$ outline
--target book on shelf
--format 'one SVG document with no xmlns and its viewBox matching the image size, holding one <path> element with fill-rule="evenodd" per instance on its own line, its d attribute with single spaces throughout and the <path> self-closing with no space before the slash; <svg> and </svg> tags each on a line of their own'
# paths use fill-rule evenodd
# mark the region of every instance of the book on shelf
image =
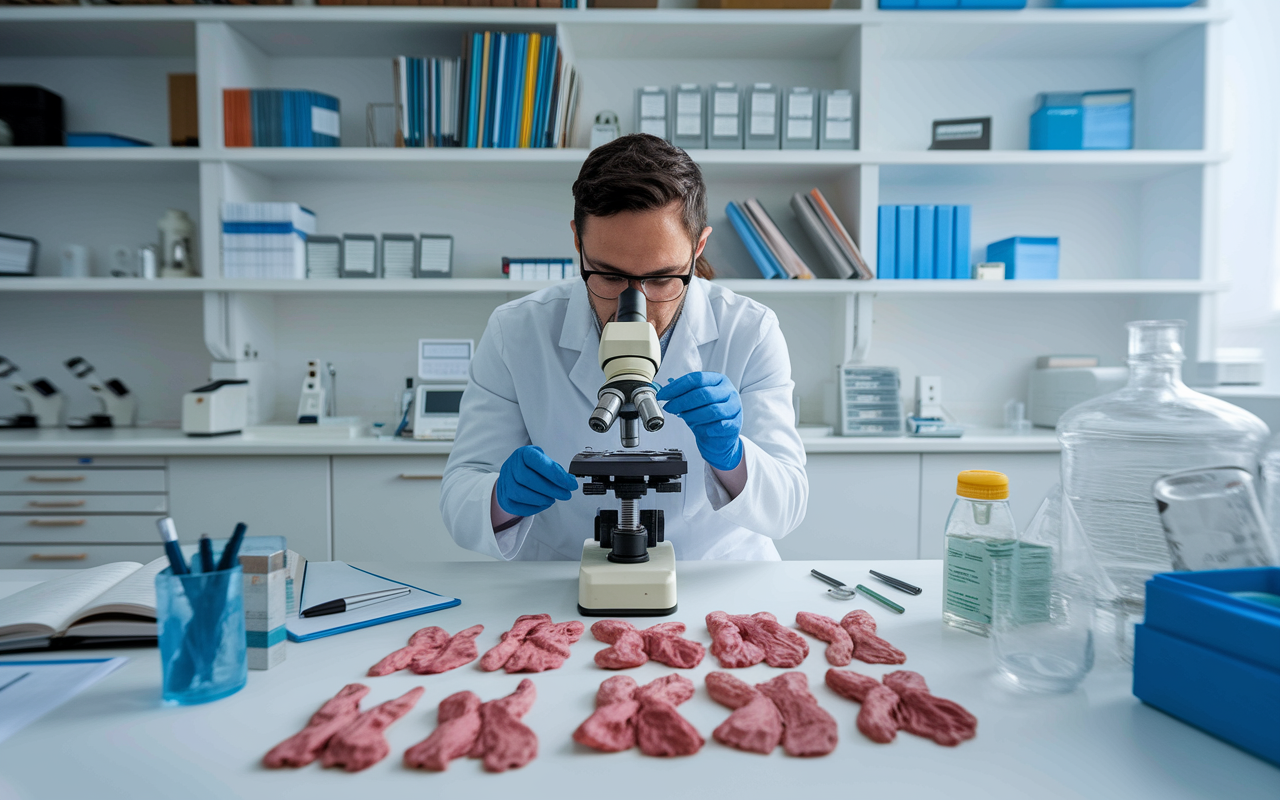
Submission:
<svg viewBox="0 0 1280 800">
<path fill-rule="evenodd" d="M 743 205 L 748 217 L 755 225 L 767 245 L 790 278 L 809 279 L 814 278 L 814 274 L 804 260 L 800 257 L 757 199 L 749 198 Z"/>
<path fill-rule="evenodd" d="M 393 86 L 397 124 L 396 145 L 402 147 L 465 147 L 542 148 L 567 146 L 572 138 L 578 88 L 577 74 L 552 34 L 484 31 L 463 33 L 461 57 L 451 58 L 399 56 L 393 59 Z"/>
<path fill-rule="evenodd" d="M 741 206 L 736 202 L 730 201 L 726 207 L 726 213 L 732 225 L 760 272 L 763 278 L 768 279 L 790 277 L 766 243 L 763 237 Z"/>
<path fill-rule="evenodd" d="M 818 190 L 814 189 L 810 193 L 798 192 L 792 196 L 791 206 L 801 226 L 821 257 L 821 262 L 814 265 L 819 277 L 837 279 L 869 279 L 875 276 L 862 259 L 861 254 L 856 245 Z M 815 197 L 815 193 L 822 201 L 820 206 Z M 841 233 L 848 241 L 840 242 Z"/>
<path fill-rule="evenodd" d="M 226 147 L 340 147 L 340 104 L 338 98 L 318 92 L 305 90 L 253 89 L 233 89 L 223 89 L 224 107 L 224 142 Z"/>
<path fill-rule="evenodd" d="M 297 203 L 283 202 L 224 202 L 222 209 L 222 266 L 224 278 L 285 279 L 303 279 L 307 277 L 307 237 L 316 233 L 316 218 L 314 213 Z"/>
</svg>

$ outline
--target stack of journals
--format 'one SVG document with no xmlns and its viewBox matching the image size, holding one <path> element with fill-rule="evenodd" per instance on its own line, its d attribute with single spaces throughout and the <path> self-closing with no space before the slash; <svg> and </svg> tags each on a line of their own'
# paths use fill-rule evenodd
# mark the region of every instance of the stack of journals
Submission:
<svg viewBox="0 0 1280 800">
<path fill-rule="evenodd" d="M 803 227 L 822 257 L 819 275 L 804 261 L 758 201 L 752 198 L 742 203 L 730 202 L 726 209 L 728 217 L 764 278 L 792 278 L 809 279 L 816 277 L 841 279 L 852 277 L 867 279 L 874 277 L 862 258 L 857 246 L 820 191 L 816 188 L 807 193 L 795 193 L 791 203 Z"/>
<path fill-rule="evenodd" d="M 224 89 L 224 139 L 226 147 L 340 147 L 340 128 L 339 99 L 314 91 L 297 90 Z"/>
<path fill-rule="evenodd" d="M 883 205 L 879 207 L 878 228 L 878 276 L 885 279 L 967 279 L 971 277 L 970 246 L 971 207 L 967 205 Z"/>
<path fill-rule="evenodd" d="M 307 261 L 306 246 L 307 236 L 316 233 L 316 219 L 314 213 L 296 203 L 269 202 L 257 203 L 242 203 L 224 202 L 222 212 L 222 258 L 224 278 L 285 279 L 303 279 L 307 277 Z"/>
<path fill-rule="evenodd" d="M 564 147 L 570 143 L 578 91 L 578 77 L 553 35 L 536 33 L 472 32 L 464 34 L 461 58 L 423 58 L 399 56 L 393 62 L 397 125 L 396 146 L 411 147 Z"/>
</svg>

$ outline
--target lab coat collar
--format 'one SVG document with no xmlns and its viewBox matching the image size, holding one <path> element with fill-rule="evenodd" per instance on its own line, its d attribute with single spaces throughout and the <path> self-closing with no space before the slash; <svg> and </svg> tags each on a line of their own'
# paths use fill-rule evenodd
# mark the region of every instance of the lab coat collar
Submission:
<svg viewBox="0 0 1280 800">
<path fill-rule="evenodd" d="M 695 277 L 690 283 L 683 308 L 655 382 L 664 386 L 666 379 L 702 370 L 702 362 L 699 347 L 718 338 L 718 327 L 711 307 L 707 281 Z M 593 405 L 596 401 L 603 377 L 598 361 L 599 336 L 592 320 L 592 312 L 584 282 L 578 281 L 572 286 L 559 342 L 561 348 L 580 352 L 579 356 L 569 374 L 570 379 Z"/>
</svg>

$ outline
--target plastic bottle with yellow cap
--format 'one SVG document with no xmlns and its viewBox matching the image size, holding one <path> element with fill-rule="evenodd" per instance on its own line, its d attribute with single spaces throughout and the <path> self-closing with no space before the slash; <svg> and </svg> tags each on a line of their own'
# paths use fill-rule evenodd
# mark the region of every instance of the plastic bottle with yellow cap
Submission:
<svg viewBox="0 0 1280 800">
<path fill-rule="evenodd" d="M 993 606 L 999 596 L 1008 594 L 1011 560 L 1017 546 L 1016 528 L 1009 506 L 1009 481 L 1003 473 L 984 470 L 967 470 L 958 474 L 957 494 L 946 524 L 945 535 L 943 621 L 950 626 L 985 636 L 989 635 Z"/>
</svg>

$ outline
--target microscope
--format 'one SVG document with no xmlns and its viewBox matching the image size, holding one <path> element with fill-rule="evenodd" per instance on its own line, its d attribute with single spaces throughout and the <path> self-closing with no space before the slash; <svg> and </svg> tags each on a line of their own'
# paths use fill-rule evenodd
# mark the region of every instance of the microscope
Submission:
<svg viewBox="0 0 1280 800">
<path fill-rule="evenodd" d="M 675 549 L 664 538 L 663 510 L 640 510 L 637 503 L 651 490 L 657 493 L 680 493 L 680 479 L 689 470 L 682 451 L 674 449 L 655 451 L 638 449 L 641 426 L 650 433 L 661 429 L 666 419 L 657 403 L 653 381 L 662 357 L 656 330 L 647 321 L 646 299 L 642 291 L 629 287 L 619 296 L 617 315 L 602 330 L 598 355 L 606 379 L 588 423 L 596 433 L 606 433 L 619 421 L 622 450 L 596 451 L 589 448 L 573 457 L 568 472 L 586 480 L 581 487 L 585 496 L 613 494 L 618 498 L 620 509 L 600 509 L 595 518 L 594 538 L 585 540 L 580 568 L 578 611 L 586 616 L 662 616 L 676 612 Z"/>
<path fill-rule="evenodd" d="M 103 413 L 93 414 L 86 419 L 69 421 L 68 428 L 95 428 L 134 427 L 136 418 L 136 398 L 120 380 L 115 378 L 102 382 L 96 378 L 94 367 L 82 357 L 75 357 L 64 362 L 64 366 L 76 377 L 87 382 L 90 389 L 103 405 Z"/>
<path fill-rule="evenodd" d="M 44 377 L 29 382 L 17 376 L 18 368 L 13 362 L 0 355 L 0 378 L 6 379 L 26 402 L 28 407 L 28 413 L 18 414 L 0 421 L 0 428 L 51 428 L 60 426 L 64 398 L 55 386 Z"/>
</svg>

